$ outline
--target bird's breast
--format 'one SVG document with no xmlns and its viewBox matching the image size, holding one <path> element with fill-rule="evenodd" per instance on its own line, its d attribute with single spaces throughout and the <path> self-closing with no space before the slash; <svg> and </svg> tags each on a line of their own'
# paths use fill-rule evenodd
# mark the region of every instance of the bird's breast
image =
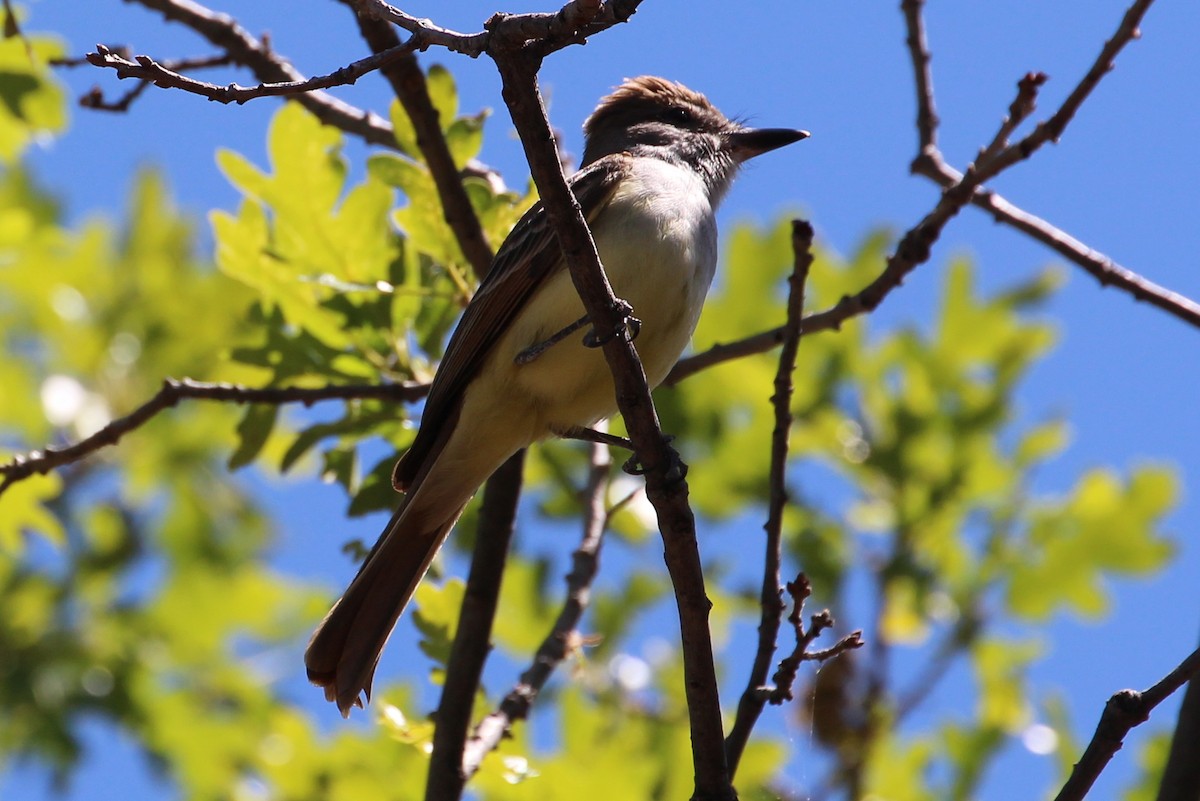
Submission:
<svg viewBox="0 0 1200 801">
<path fill-rule="evenodd" d="M 689 170 L 652 159 L 639 159 L 630 175 L 619 187 L 602 213 L 592 221 L 592 231 L 603 266 L 616 295 L 630 303 L 641 325 L 635 344 L 651 387 L 658 386 L 686 347 L 695 328 L 715 270 L 717 251 L 715 219 L 702 181 Z M 573 334 L 525 364 L 515 364 L 518 353 L 549 338 L 583 316 L 583 307 L 567 270 L 557 270 L 531 297 L 495 350 L 495 371 L 484 370 L 498 379 L 488 392 L 513 414 L 526 409 L 538 437 L 576 425 L 587 425 L 616 411 L 611 373 L 600 350 L 582 346 L 583 330 Z"/>
</svg>

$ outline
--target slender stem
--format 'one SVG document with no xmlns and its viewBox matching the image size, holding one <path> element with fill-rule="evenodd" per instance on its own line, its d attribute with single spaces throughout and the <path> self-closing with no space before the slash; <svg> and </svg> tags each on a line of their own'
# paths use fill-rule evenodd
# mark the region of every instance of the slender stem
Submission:
<svg viewBox="0 0 1200 801">
<path fill-rule="evenodd" d="M 92 435 L 72 444 L 58 448 L 50 447 L 13 458 L 10 462 L 0 465 L 0 473 L 4 478 L 0 485 L 0 495 L 12 484 L 36 474 L 44 474 L 59 467 L 79 460 L 104 447 L 117 444 L 122 437 L 140 427 L 159 413 L 178 404 L 183 399 L 209 400 L 240 404 L 273 404 L 300 403 L 306 406 L 324 400 L 380 399 L 409 402 L 422 398 L 428 391 L 428 384 L 336 385 L 313 388 L 288 387 L 274 388 L 253 388 L 224 383 L 207 383 L 184 379 L 166 379 L 156 394 L 128 415 L 115 419 Z"/>
<path fill-rule="evenodd" d="M 1142 692 L 1127 690 L 1116 693 L 1108 701 L 1092 738 L 1055 801 L 1082 801 L 1100 774 L 1123 744 L 1124 737 L 1135 727 L 1147 721 L 1152 710 L 1160 703 L 1200 673 L 1200 649 L 1196 649 L 1170 673 L 1150 688 Z"/>
<path fill-rule="evenodd" d="M 813 228 L 807 223 L 796 219 L 793 223 L 792 243 L 794 256 L 793 270 L 790 277 L 784 336 L 774 383 L 773 405 L 775 422 L 771 443 L 768 514 L 765 526 L 765 553 L 760 602 L 761 612 L 757 650 L 746 687 L 742 694 L 733 725 L 725 742 L 726 751 L 731 777 L 735 776 L 742 753 L 767 700 L 759 690 L 765 686 L 777 646 L 777 638 L 785 606 L 782 597 L 781 574 L 782 550 L 782 517 L 788 498 L 786 483 L 786 465 L 788 453 L 788 440 L 792 425 L 791 400 L 794 390 L 792 381 L 801 333 L 800 328 L 807 274 L 812 262 Z"/>
</svg>

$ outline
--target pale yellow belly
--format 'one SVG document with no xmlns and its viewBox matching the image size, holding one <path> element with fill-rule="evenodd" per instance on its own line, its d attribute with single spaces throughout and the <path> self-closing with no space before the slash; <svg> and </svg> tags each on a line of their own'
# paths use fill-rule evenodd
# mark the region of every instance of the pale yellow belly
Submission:
<svg viewBox="0 0 1200 801">
<path fill-rule="evenodd" d="M 645 180 L 625 183 L 593 226 L 596 245 L 615 293 L 630 303 L 641 325 L 635 344 L 651 388 L 658 386 L 686 347 L 694 330 L 716 266 L 716 227 L 706 192 L 693 172 L 655 160 L 643 168 Z M 610 370 L 600 349 L 584 347 L 582 341 L 587 328 L 574 332 L 526 364 L 516 364 L 518 354 L 544 341 L 582 317 L 584 309 L 567 271 L 561 268 L 532 296 L 494 348 L 465 392 L 460 422 L 448 450 L 466 462 L 490 452 L 500 459 L 518 448 L 574 426 L 589 425 L 616 412 L 615 394 Z"/>
</svg>

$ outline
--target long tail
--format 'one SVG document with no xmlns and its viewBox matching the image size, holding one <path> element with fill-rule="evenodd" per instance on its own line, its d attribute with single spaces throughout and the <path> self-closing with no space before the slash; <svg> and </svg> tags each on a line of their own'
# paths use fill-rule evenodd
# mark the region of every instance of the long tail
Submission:
<svg viewBox="0 0 1200 801">
<path fill-rule="evenodd" d="M 372 681 L 378 659 L 399 617 L 460 514 L 464 506 L 430 512 L 421 501 L 419 489 L 414 489 L 401 509 L 394 515 L 347 590 L 322 621 L 306 650 L 305 661 L 309 680 L 324 688 L 327 700 L 336 702 L 343 716 L 347 716 L 352 706 L 363 706 L 362 693 L 369 701 Z"/>
</svg>

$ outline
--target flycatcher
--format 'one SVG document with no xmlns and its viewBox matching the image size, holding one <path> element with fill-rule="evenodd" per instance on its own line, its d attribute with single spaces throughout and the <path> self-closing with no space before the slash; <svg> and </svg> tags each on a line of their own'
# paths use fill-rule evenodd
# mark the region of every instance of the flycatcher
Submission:
<svg viewBox="0 0 1200 801">
<path fill-rule="evenodd" d="M 559 337 L 585 314 L 541 202 L 526 213 L 503 243 L 450 340 L 430 390 L 414 443 L 396 465 L 392 483 L 407 495 L 348 588 L 321 623 L 305 652 L 308 676 L 345 715 L 369 693 L 378 658 L 398 618 L 469 499 L 505 459 L 532 442 L 590 424 L 617 411 L 611 370 L 597 347 L 585 347 L 581 337 Z M 586 122 L 583 167 L 569 181 L 583 211 L 614 292 L 629 303 L 642 323 L 635 343 L 651 388 L 663 380 L 690 340 L 714 274 L 717 258 L 715 210 L 743 161 L 807 137 L 807 132 L 787 129 L 750 129 L 725 117 L 702 95 L 660 77 L 629 79 L 601 101 Z"/>
</svg>

